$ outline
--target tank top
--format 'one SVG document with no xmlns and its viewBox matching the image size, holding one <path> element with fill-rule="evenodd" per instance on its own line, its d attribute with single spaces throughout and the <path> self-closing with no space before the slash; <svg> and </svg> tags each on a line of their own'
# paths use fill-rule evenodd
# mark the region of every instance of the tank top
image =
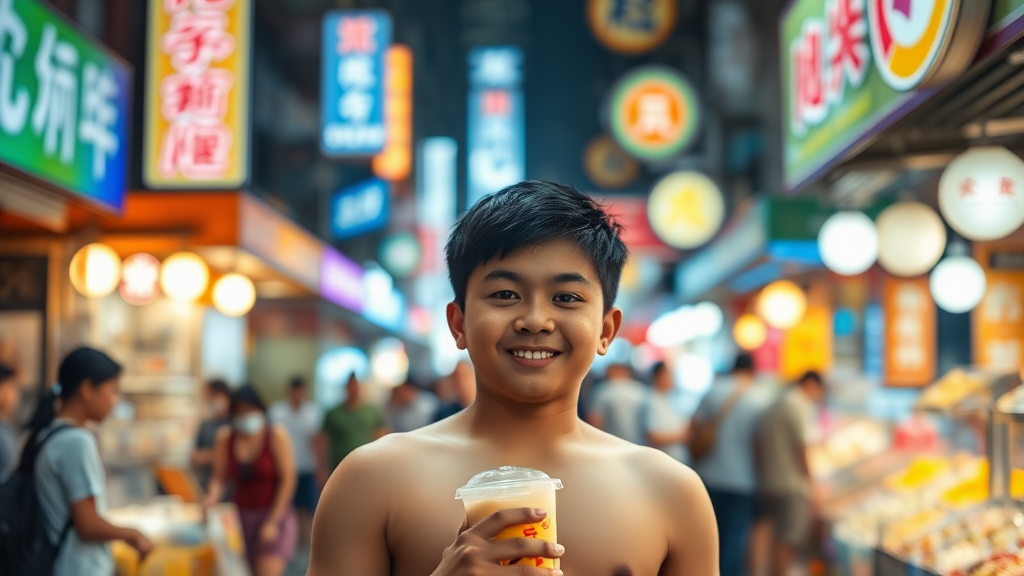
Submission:
<svg viewBox="0 0 1024 576">
<path fill-rule="evenodd" d="M 240 463 L 235 453 L 236 432 L 232 430 L 230 435 L 229 446 L 228 476 L 233 480 L 234 486 L 233 501 L 240 510 L 261 510 L 271 508 L 278 488 L 278 475 L 271 449 L 271 439 L 269 423 L 265 428 L 265 434 L 263 448 L 252 462 L 246 463 Z"/>
</svg>

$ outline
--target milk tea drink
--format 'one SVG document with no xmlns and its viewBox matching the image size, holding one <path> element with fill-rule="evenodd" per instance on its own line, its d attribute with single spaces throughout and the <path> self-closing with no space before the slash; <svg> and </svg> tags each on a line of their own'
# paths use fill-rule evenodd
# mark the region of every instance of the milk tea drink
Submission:
<svg viewBox="0 0 1024 576">
<path fill-rule="evenodd" d="M 547 512 L 547 517 L 539 523 L 513 526 L 502 531 L 495 539 L 536 538 L 557 544 L 556 501 L 555 492 L 563 487 L 559 479 L 553 479 L 543 472 L 526 468 L 502 467 L 478 474 L 456 492 L 456 498 L 463 501 L 470 526 L 475 525 L 488 516 L 500 510 L 516 508 L 538 508 Z M 551 569 L 559 568 L 558 559 L 534 558 L 520 558 L 502 562 L 502 565 L 528 565 Z"/>
</svg>

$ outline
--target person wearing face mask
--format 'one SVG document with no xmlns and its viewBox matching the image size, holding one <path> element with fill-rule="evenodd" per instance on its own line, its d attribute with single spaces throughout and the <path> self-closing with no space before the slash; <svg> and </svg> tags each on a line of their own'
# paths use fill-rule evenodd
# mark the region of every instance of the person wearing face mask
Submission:
<svg viewBox="0 0 1024 576">
<path fill-rule="evenodd" d="M 191 463 L 197 479 L 204 490 L 208 488 L 209 480 L 212 473 L 213 455 L 213 448 L 218 430 L 230 423 L 228 414 L 230 405 L 231 390 L 225 381 L 217 379 L 209 382 L 206 387 L 205 395 L 209 417 L 201 422 L 191 457 Z"/>
<path fill-rule="evenodd" d="M 214 449 L 213 470 L 205 505 L 211 506 L 219 502 L 226 484 L 230 483 L 234 487 L 232 500 L 238 508 L 249 562 L 254 576 L 280 576 L 295 552 L 298 533 L 298 521 L 292 505 L 296 484 L 294 456 L 288 432 L 279 425 L 268 423 L 266 408 L 255 388 L 247 385 L 240 388 L 232 395 L 230 408 L 231 426 L 218 431 Z"/>
</svg>

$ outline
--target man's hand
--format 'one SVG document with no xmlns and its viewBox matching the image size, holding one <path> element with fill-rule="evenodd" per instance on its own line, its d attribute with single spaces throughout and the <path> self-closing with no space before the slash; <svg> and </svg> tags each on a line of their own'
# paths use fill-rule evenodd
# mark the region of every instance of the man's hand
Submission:
<svg viewBox="0 0 1024 576">
<path fill-rule="evenodd" d="M 508 527 L 540 522 L 547 516 L 546 512 L 529 508 L 504 509 L 491 515 L 472 527 L 464 524 L 456 541 L 443 552 L 442 561 L 432 576 L 500 575 L 515 576 L 561 576 L 563 571 L 524 566 L 500 566 L 498 562 L 533 557 L 556 559 L 564 555 L 564 548 L 560 545 L 534 538 L 522 538 L 494 540 L 497 535 Z"/>
<path fill-rule="evenodd" d="M 280 534 L 280 530 L 278 524 L 275 522 L 267 521 L 262 526 L 259 535 L 261 544 L 272 545 L 278 538 Z"/>
<path fill-rule="evenodd" d="M 152 551 L 153 545 L 147 537 L 137 530 L 131 530 L 128 537 L 124 541 L 138 552 L 140 560 L 145 559 L 148 554 Z"/>
</svg>

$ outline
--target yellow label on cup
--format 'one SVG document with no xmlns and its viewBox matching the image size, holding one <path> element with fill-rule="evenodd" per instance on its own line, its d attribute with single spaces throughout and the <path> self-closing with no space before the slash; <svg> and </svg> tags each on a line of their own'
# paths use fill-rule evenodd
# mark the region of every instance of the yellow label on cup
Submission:
<svg viewBox="0 0 1024 576">
<path fill-rule="evenodd" d="M 517 538 L 534 538 L 551 542 L 556 542 L 556 533 L 554 522 L 551 518 L 547 518 L 541 522 L 533 524 L 519 525 L 507 528 L 496 536 L 495 540 L 501 540 Z M 502 566 L 517 565 L 525 565 L 551 569 L 558 568 L 555 560 L 544 558 L 537 558 L 526 557 L 500 562 Z"/>
</svg>

